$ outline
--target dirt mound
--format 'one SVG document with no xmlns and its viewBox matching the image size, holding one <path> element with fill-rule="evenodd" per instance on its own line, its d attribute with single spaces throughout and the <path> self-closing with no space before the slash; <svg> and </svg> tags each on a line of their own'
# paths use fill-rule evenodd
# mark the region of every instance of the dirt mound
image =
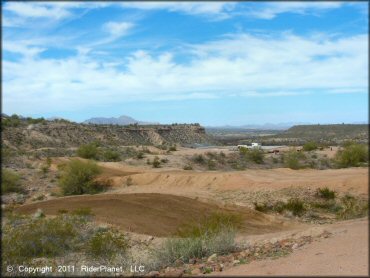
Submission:
<svg viewBox="0 0 370 278">
<path fill-rule="evenodd" d="M 335 169 L 325 170 L 314 170 L 310 169 L 300 170 L 293 170 L 285 168 L 278 169 L 258 170 L 249 170 L 241 172 L 210 172 L 180 171 L 168 171 L 141 173 L 132 175 L 133 184 L 141 187 L 141 190 L 147 189 L 146 192 L 155 192 L 156 189 L 165 190 L 175 189 L 180 191 L 197 189 L 196 190 L 213 188 L 222 191 L 236 190 L 251 191 L 271 189 L 276 190 L 293 186 L 306 188 L 309 187 L 313 189 L 321 187 L 328 187 L 331 189 L 342 192 L 349 192 L 368 195 L 368 168 L 362 168 Z M 121 179 L 116 185 L 124 184 L 125 177 Z"/>
<path fill-rule="evenodd" d="M 246 208 L 236 207 L 231 208 L 221 207 L 214 204 L 202 202 L 191 198 L 164 194 L 103 194 L 99 195 L 90 195 L 67 197 L 25 205 L 18 208 L 18 212 L 25 213 L 33 213 L 39 208 L 43 210 L 46 215 L 56 215 L 61 209 L 70 211 L 79 208 L 91 208 L 95 216 L 97 221 L 117 225 L 125 230 L 142 234 L 146 234 L 158 236 L 168 236 L 174 234 L 180 225 L 186 224 L 195 221 L 200 221 L 215 212 L 231 212 L 238 213 L 243 217 L 244 221 L 242 231 L 249 234 L 260 234 L 283 230 L 292 227 L 280 221 L 276 220 L 272 217 Z"/>
</svg>

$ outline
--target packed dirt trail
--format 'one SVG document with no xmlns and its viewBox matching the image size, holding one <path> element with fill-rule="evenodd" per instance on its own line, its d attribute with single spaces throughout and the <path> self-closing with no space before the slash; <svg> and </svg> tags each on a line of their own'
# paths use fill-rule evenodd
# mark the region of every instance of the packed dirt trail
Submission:
<svg viewBox="0 0 370 278">
<path fill-rule="evenodd" d="M 341 222 L 331 225 L 326 225 L 325 229 L 333 234 L 331 237 L 315 241 L 296 250 L 292 254 L 274 260 L 270 259 L 258 261 L 253 261 L 249 264 L 240 265 L 218 273 L 213 273 L 210 275 L 229 276 L 256 276 L 260 275 L 267 276 L 271 275 L 288 276 L 369 276 L 369 270 L 368 228 L 369 222 L 367 217 L 362 219 L 352 220 Z"/>
</svg>

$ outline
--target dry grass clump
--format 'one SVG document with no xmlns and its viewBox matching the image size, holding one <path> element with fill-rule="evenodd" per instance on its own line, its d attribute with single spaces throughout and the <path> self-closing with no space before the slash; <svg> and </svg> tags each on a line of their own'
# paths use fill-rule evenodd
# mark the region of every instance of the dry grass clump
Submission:
<svg viewBox="0 0 370 278">
<path fill-rule="evenodd" d="M 223 254 L 231 252 L 235 249 L 235 236 L 237 229 L 241 227 L 242 223 L 242 219 L 240 215 L 235 214 L 215 213 L 199 223 L 192 223 L 180 227 L 176 235 L 180 238 L 173 238 L 166 240 L 160 248 L 153 251 L 152 254 L 153 258 L 158 266 L 172 265 L 178 260 L 186 262 L 193 258 L 201 258 L 215 253 L 218 254 Z"/>
</svg>

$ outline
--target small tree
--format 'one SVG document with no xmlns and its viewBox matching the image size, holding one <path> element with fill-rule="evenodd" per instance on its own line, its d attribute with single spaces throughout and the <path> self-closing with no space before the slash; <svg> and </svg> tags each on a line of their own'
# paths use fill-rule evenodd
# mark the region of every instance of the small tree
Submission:
<svg viewBox="0 0 370 278">
<path fill-rule="evenodd" d="M 97 145 L 96 143 L 91 143 L 83 145 L 82 145 L 78 148 L 77 153 L 78 156 L 83 158 L 90 159 L 96 159 L 98 154 L 98 150 Z"/>
<path fill-rule="evenodd" d="M 310 141 L 303 145 L 303 150 L 306 151 L 312 151 L 317 149 L 318 147 L 317 143 L 312 141 Z"/>
<path fill-rule="evenodd" d="M 96 178 L 101 172 L 101 168 L 95 163 L 91 161 L 86 162 L 78 160 L 72 160 L 62 169 L 62 173 L 59 180 L 59 184 L 61 188 L 64 195 L 78 195 L 87 193 L 92 194 L 100 192 L 106 189 L 108 184 L 102 181 L 97 181 Z"/>
<path fill-rule="evenodd" d="M 22 190 L 20 180 L 20 176 L 11 170 L 7 169 L 2 169 L 2 182 L 1 186 L 3 194 L 4 193 L 17 192 L 21 192 Z"/>
<path fill-rule="evenodd" d="M 344 149 L 337 152 L 335 158 L 337 165 L 342 168 L 349 167 L 356 167 L 360 165 L 360 163 L 368 162 L 369 158 L 368 153 L 368 151 L 365 145 L 355 144 L 357 143 L 353 143 L 345 145 Z"/>
</svg>

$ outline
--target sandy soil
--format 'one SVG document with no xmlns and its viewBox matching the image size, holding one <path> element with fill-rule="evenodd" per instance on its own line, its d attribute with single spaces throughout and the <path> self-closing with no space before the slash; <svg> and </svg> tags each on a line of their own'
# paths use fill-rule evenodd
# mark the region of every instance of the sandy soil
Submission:
<svg viewBox="0 0 370 278">
<path fill-rule="evenodd" d="M 66 197 L 20 206 L 17 210 L 22 213 L 34 213 L 39 207 L 47 215 L 55 215 L 61 209 L 70 211 L 79 208 L 90 208 L 95 216 L 97 221 L 118 226 L 125 230 L 141 234 L 146 234 L 158 236 L 168 236 L 174 234 L 181 225 L 188 224 L 194 221 L 200 221 L 211 214 L 217 211 L 240 213 L 244 220 L 244 225 L 242 231 L 246 234 L 261 234 L 293 228 L 295 224 L 288 224 L 271 216 L 266 215 L 256 211 L 240 207 L 221 207 L 214 204 L 201 202 L 194 199 L 183 197 L 164 194 L 100 194 L 98 195 L 89 195 Z"/>
<path fill-rule="evenodd" d="M 220 273 L 214 273 L 211 275 L 230 276 L 236 275 L 243 276 L 261 275 L 266 276 L 270 275 L 289 276 L 307 276 L 311 275 L 322 276 L 327 276 L 331 275 L 336 276 L 342 275 L 353 276 L 369 276 L 369 270 L 368 227 L 369 224 L 368 219 L 357 219 L 338 223 L 331 225 L 325 226 L 325 229 L 333 233 L 331 237 L 317 241 L 302 247 L 286 257 L 279 258 L 274 260 L 270 259 L 268 260 L 254 261 L 248 264 L 237 266 Z"/>
<path fill-rule="evenodd" d="M 179 195 L 185 195 L 191 193 L 195 196 L 199 193 L 209 190 L 225 191 L 240 190 L 245 191 L 272 190 L 276 190 L 293 186 L 315 189 L 321 187 L 326 187 L 341 192 L 354 192 L 358 194 L 368 195 L 368 168 L 362 168 L 335 169 L 323 170 L 315 170 L 311 169 L 303 170 L 293 170 L 285 168 L 278 169 L 258 170 L 248 170 L 240 172 L 223 172 L 169 171 L 153 171 L 131 175 L 134 186 L 128 187 L 125 186 L 126 177 L 113 177 L 115 184 L 115 190 L 122 193 L 131 192 L 164 192 Z"/>
</svg>

